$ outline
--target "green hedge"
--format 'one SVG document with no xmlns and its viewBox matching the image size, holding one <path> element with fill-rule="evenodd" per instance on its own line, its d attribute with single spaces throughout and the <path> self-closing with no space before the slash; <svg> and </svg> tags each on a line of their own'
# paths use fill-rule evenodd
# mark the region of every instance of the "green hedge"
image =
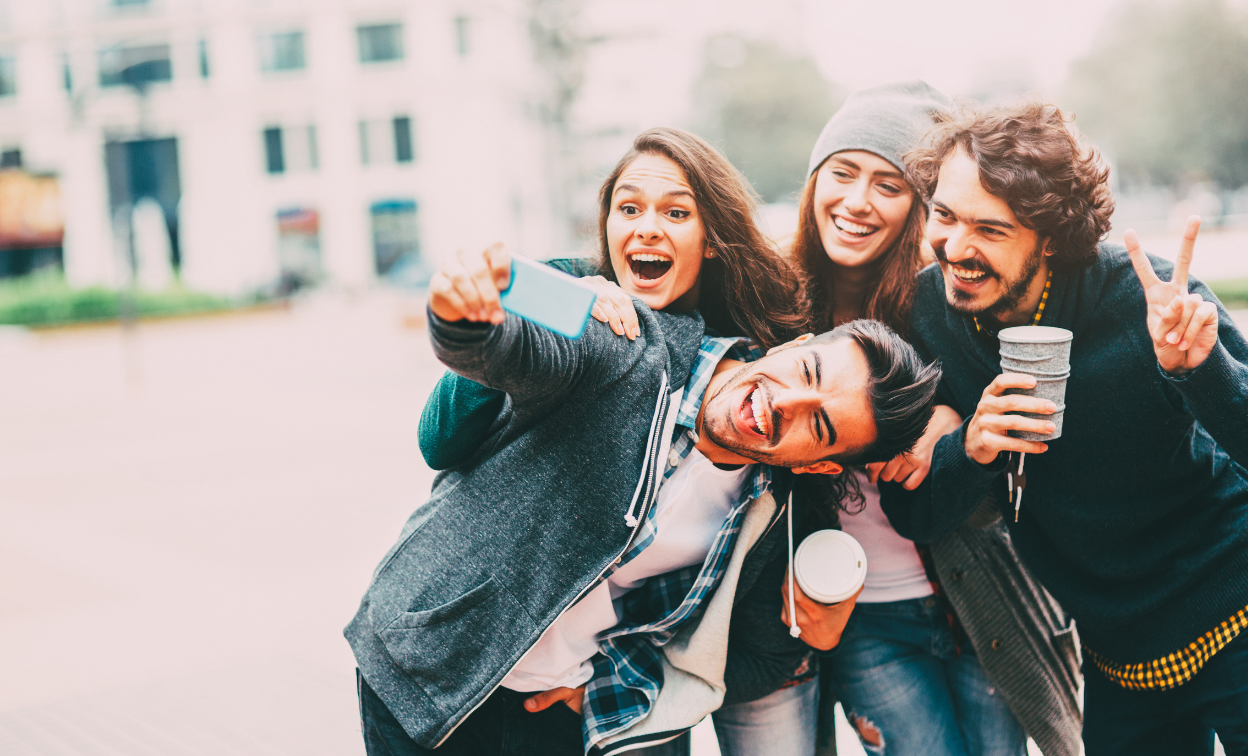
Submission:
<svg viewBox="0 0 1248 756">
<path fill-rule="evenodd" d="M 120 316 L 123 294 L 117 291 L 99 287 L 72 289 L 60 274 L 38 274 L 24 277 L 0 281 L 0 324 L 38 327 L 117 320 Z M 239 305 L 227 298 L 187 290 L 175 286 L 160 292 L 136 291 L 133 306 L 137 317 L 157 317 L 227 310 Z"/>
<path fill-rule="evenodd" d="M 1248 308 L 1248 278 L 1241 278 L 1212 282 L 1208 284 L 1220 300 L 1230 309 Z"/>
</svg>

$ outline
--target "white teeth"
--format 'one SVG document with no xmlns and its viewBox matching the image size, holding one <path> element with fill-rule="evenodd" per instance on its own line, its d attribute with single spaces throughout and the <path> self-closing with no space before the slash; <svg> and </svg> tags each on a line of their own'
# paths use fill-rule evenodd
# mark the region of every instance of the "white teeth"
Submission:
<svg viewBox="0 0 1248 756">
<path fill-rule="evenodd" d="M 671 262 L 670 258 L 656 254 L 646 253 L 637 253 L 629 256 L 630 260 L 641 262 Z"/>
<path fill-rule="evenodd" d="M 979 270 L 974 271 L 961 269 L 956 267 L 952 269 L 955 276 L 962 280 L 970 282 L 979 280 L 983 278 L 988 274 L 985 271 Z"/>
<path fill-rule="evenodd" d="M 762 405 L 761 396 L 761 391 L 756 387 L 751 396 L 752 409 L 755 422 L 760 433 L 765 436 L 769 435 L 767 430 L 765 416 Z"/>
<path fill-rule="evenodd" d="M 867 235 L 877 230 L 875 227 L 867 226 L 855 223 L 838 216 L 833 216 L 833 221 L 837 228 L 850 233 L 858 235 Z"/>
</svg>

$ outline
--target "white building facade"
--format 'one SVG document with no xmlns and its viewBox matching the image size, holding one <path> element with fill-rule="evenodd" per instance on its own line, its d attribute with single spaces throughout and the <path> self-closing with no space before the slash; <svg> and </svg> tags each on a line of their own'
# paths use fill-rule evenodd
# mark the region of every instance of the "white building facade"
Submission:
<svg viewBox="0 0 1248 756">
<path fill-rule="evenodd" d="M 321 280 L 358 288 L 389 274 L 415 282 L 454 250 L 501 240 L 534 257 L 550 256 L 555 241 L 542 128 L 535 115 L 532 58 L 522 4 L 467 0 L 53 0 L 34 2 L 9 0 L 0 10 L 0 152 L 18 156 L 25 169 L 58 175 L 65 218 L 64 259 L 67 277 L 76 285 L 117 285 L 128 279 L 136 205 L 160 206 L 170 232 L 169 253 L 187 287 L 234 294 L 272 285 L 283 278 Z"/>
</svg>

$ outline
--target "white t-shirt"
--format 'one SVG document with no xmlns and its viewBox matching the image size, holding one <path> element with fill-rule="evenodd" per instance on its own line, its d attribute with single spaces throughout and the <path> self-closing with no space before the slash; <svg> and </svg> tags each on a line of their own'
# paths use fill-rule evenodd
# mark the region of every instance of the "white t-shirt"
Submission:
<svg viewBox="0 0 1248 756">
<path fill-rule="evenodd" d="M 866 475 L 858 470 L 854 472 L 866 502 L 861 512 L 853 514 L 841 513 L 840 519 L 843 530 L 860 542 L 867 557 L 868 570 L 859 603 L 884 603 L 928 596 L 935 593 L 914 543 L 898 534 L 892 527 L 882 510 L 878 486 L 870 482 Z"/>
<path fill-rule="evenodd" d="M 618 569 L 559 617 L 502 682 L 503 687 L 520 692 L 537 692 L 559 687 L 576 687 L 589 681 L 593 671 L 590 659 L 598 650 L 598 635 L 618 625 L 622 619 L 621 596 L 642 585 L 650 577 L 703 563 L 717 534 L 737 502 L 752 465 L 729 471 L 718 468 L 694 448 L 661 487 L 655 504 L 656 536 L 653 542 L 636 557 Z"/>
</svg>

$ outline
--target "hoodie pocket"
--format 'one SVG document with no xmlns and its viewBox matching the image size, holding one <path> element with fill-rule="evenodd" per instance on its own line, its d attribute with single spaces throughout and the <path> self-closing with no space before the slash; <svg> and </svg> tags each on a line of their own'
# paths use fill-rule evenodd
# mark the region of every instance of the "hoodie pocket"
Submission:
<svg viewBox="0 0 1248 756">
<path fill-rule="evenodd" d="M 417 682 L 441 709 L 455 711 L 462 705 L 468 692 L 475 692 L 486 686 L 512 652 L 512 646 L 530 633 L 532 623 L 513 597 L 491 576 L 481 584 L 448 602 L 427 610 L 403 612 L 386 625 L 378 634 L 394 661 Z"/>
</svg>

